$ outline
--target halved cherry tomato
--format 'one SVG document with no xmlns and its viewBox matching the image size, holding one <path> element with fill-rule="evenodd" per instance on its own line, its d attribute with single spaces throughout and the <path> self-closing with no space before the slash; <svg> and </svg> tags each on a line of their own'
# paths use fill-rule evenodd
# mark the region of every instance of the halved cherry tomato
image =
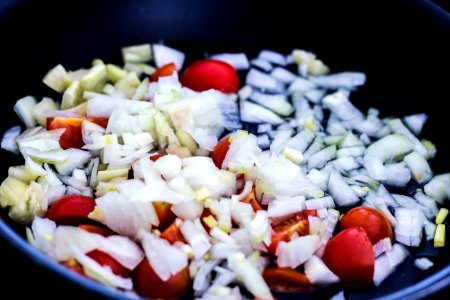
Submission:
<svg viewBox="0 0 450 300">
<path fill-rule="evenodd" d="M 78 227 L 92 233 L 99 234 L 105 237 L 111 236 L 112 235 L 116 235 L 116 233 L 114 231 L 107 227 L 101 224 L 80 224 Z"/>
<path fill-rule="evenodd" d="M 181 77 L 181 83 L 185 86 L 196 91 L 205 91 L 211 89 L 215 89 L 225 93 L 234 93 L 238 91 L 239 87 L 239 81 L 237 73 L 234 67 L 227 63 L 221 61 L 209 59 L 193 62 L 184 72 Z"/>
<path fill-rule="evenodd" d="M 211 154 L 211 157 L 214 163 L 219 169 L 222 168 L 222 164 L 225 158 L 230 146 L 229 138 L 227 136 L 218 142 Z"/>
<path fill-rule="evenodd" d="M 59 225 L 76 225 L 82 223 L 88 223 L 92 221 L 88 217 L 89 213 L 93 211 L 95 207 L 95 202 L 94 198 L 86 196 L 80 195 L 67 195 L 62 197 L 53 203 L 50 207 L 47 213 L 47 218 L 54 221 Z"/>
<path fill-rule="evenodd" d="M 345 214 L 340 223 L 341 229 L 345 229 L 355 227 L 359 227 L 363 228 L 366 232 L 372 244 L 375 244 L 382 239 L 388 237 L 392 240 L 393 238 L 393 233 L 391 225 L 389 221 L 385 215 L 381 212 L 373 208 L 364 206 L 352 208 L 349 212 Z"/>
<path fill-rule="evenodd" d="M 150 161 L 151 159 L 154 163 L 155 162 L 160 158 L 163 156 L 164 155 L 162 155 L 158 153 L 154 154 L 150 156 Z"/>
<path fill-rule="evenodd" d="M 104 118 L 99 118 L 65 117 L 55 117 L 53 118 L 47 118 L 47 129 L 50 130 L 62 128 L 65 128 L 66 130 L 62 135 L 60 139 L 60 144 L 63 149 L 74 148 L 81 148 L 84 144 L 82 137 L 81 128 L 83 121 L 86 120 L 97 124 L 105 128 L 107 125 L 108 119 Z"/>
<path fill-rule="evenodd" d="M 294 292 L 307 289 L 312 288 L 312 285 L 306 276 L 302 273 L 294 269 L 286 268 L 275 267 L 265 269 L 262 275 L 269 287 L 273 290 L 281 292 Z"/>
<path fill-rule="evenodd" d="M 253 187 L 251 191 L 244 199 L 241 200 L 242 202 L 250 204 L 255 212 L 259 210 L 263 210 L 263 209 L 260 204 L 257 200 L 255 194 L 255 190 Z"/>
<path fill-rule="evenodd" d="M 112 272 L 117 275 L 126 278 L 131 276 L 131 270 L 130 270 L 122 265 L 116 260 L 108 254 L 102 251 L 96 249 L 86 254 L 88 256 L 94 260 L 101 265 L 110 267 Z"/>
<path fill-rule="evenodd" d="M 176 216 L 172 211 L 171 209 L 172 205 L 169 203 L 157 201 L 158 202 L 153 202 L 159 221 L 159 225 L 157 227 L 160 231 L 164 231 L 167 227 L 171 225 L 174 220 L 175 220 Z"/>
<path fill-rule="evenodd" d="M 295 214 L 287 219 L 283 221 L 272 226 L 274 233 L 272 234 L 271 243 L 268 247 L 269 253 L 275 255 L 278 246 L 281 241 L 287 242 L 291 240 L 292 235 L 295 233 L 300 236 L 309 235 L 309 226 L 308 217 L 309 215 L 313 216 L 317 216 L 317 210 L 305 210 Z"/>
<path fill-rule="evenodd" d="M 358 227 L 346 229 L 334 236 L 327 244 L 324 251 L 323 259 L 328 268 L 337 275 L 341 279 L 343 283 L 352 287 L 366 287 L 371 285 L 373 281 L 374 269 L 374 265 L 375 261 L 373 247 L 366 233 L 363 229 Z"/>
<path fill-rule="evenodd" d="M 167 281 L 163 281 L 154 271 L 147 259 L 145 259 L 137 266 L 134 278 L 134 286 L 137 292 L 142 296 L 154 299 L 179 299 L 188 291 L 191 285 L 191 280 L 188 269 L 187 267 L 182 270 L 175 275 L 170 277 Z"/>
<path fill-rule="evenodd" d="M 164 230 L 160 236 L 161 238 L 165 239 L 171 243 L 172 244 L 176 242 L 180 242 L 187 243 L 179 228 L 176 223 L 176 221 L 174 221 L 168 228 Z"/>
<path fill-rule="evenodd" d="M 150 80 L 150 81 L 155 82 L 157 82 L 161 76 L 162 77 L 171 76 L 177 69 L 175 64 L 173 63 L 169 63 L 159 68 L 151 75 Z"/>
</svg>

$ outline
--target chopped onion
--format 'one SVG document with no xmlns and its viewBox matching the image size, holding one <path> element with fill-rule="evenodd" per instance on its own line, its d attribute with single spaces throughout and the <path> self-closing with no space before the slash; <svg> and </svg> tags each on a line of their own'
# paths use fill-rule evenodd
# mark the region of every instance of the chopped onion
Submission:
<svg viewBox="0 0 450 300">
<path fill-rule="evenodd" d="M 154 58 L 155 63 L 158 68 L 170 63 L 174 63 L 176 66 L 177 70 L 180 70 L 182 68 L 185 58 L 185 54 L 182 52 L 172 48 L 166 46 L 161 44 L 154 44 L 153 46 Z"/>
<path fill-rule="evenodd" d="M 259 53 L 258 58 L 259 59 L 264 60 L 269 62 L 283 66 L 284 66 L 287 64 L 284 55 L 281 54 L 277 52 L 269 50 L 263 50 Z"/>
<path fill-rule="evenodd" d="M 180 229 L 184 237 L 188 242 L 191 246 L 193 250 L 195 258 L 198 259 L 202 258 L 205 253 L 212 247 L 206 236 L 202 232 L 198 230 L 193 221 L 189 220 L 185 220 L 180 227 Z"/>
<path fill-rule="evenodd" d="M 375 285 L 378 286 L 391 274 L 394 272 L 398 265 L 399 265 L 405 260 L 408 255 L 407 250 L 400 244 L 397 243 L 393 245 L 392 249 L 376 259 L 375 262 L 374 278 L 373 279 Z"/>
<path fill-rule="evenodd" d="M 247 57 L 245 53 L 222 53 L 220 54 L 216 54 L 211 56 L 210 58 L 225 62 L 231 65 L 237 70 L 244 70 L 249 69 L 250 65 L 250 64 Z"/>
<path fill-rule="evenodd" d="M 397 222 L 395 229 L 395 237 L 396 241 L 408 246 L 419 246 L 421 242 L 423 232 L 422 228 L 424 223 L 423 216 L 420 210 L 412 208 L 395 208 L 395 215 Z"/>
<path fill-rule="evenodd" d="M 11 152 L 18 155 L 19 151 L 16 141 L 16 138 L 20 135 L 21 131 L 21 130 L 20 126 L 16 126 L 12 127 L 6 131 L 5 132 L 1 141 L 1 148 Z"/>
<path fill-rule="evenodd" d="M 276 67 L 271 71 L 270 75 L 280 81 L 284 83 L 289 83 L 296 79 L 297 76 L 293 73 L 285 69 L 280 67 Z"/>
<path fill-rule="evenodd" d="M 26 97 L 19 99 L 14 106 L 14 110 L 18 116 L 25 125 L 27 128 L 31 128 L 37 125 L 33 115 L 33 111 L 34 107 L 38 104 L 35 98 L 31 96 L 26 96 Z"/>
<path fill-rule="evenodd" d="M 392 248 L 392 246 L 391 239 L 388 237 L 385 238 L 380 240 L 374 245 L 373 246 L 374 254 L 375 258 L 379 257 L 381 255 L 386 252 L 391 250 Z"/>
<path fill-rule="evenodd" d="M 422 129 L 426 122 L 429 116 L 423 113 L 419 113 L 421 114 L 417 114 L 406 116 L 403 120 L 405 123 L 413 133 L 417 136 L 421 133 Z"/>
<path fill-rule="evenodd" d="M 351 90 L 359 86 L 364 85 L 366 80 L 366 76 L 364 73 L 354 72 L 345 72 L 341 73 L 338 73 L 324 76 L 310 77 L 311 81 L 322 87 L 330 89 L 337 89 L 342 88 Z"/>
<path fill-rule="evenodd" d="M 360 200 L 355 193 L 338 172 L 332 171 L 330 175 L 328 186 L 329 192 L 338 206 L 348 206 L 356 203 Z"/>
<path fill-rule="evenodd" d="M 432 267 L 433 267 L 434 264 L 430 259 L 426 258 L 418 258 L 414 260 L 414 266 L 415 266 L 421 270 L 427 270 Z"/>
<path fill-rule="evenodd" d="M 279 92 L 283 91 L 283 85 L 281 82 L 267 74 L 260 71 L 252 68 L 248 73 L 246 79 L 246 84 L 255 87 L 265 90 Z"/>
<path fill-rule="evenodd" d="M 304 263 L 304 271 L 306 276 L 312 284 L 328 285 L 339 282 L 340 280 L 325 264 L 319 257 L 313 255 Z"/>
<path fill-rule="evenodd" d="M 281 241 L 279 244 L 276 251 L 277 257 L 277 263 L 279 267 L 286 267 L 295 268 L 302 264 L 311 257 L 320 245 L 320 238 L 316 235 L 305 235 L 307 236 L 302 236 L 288 242 Z"/>
<path fill-rule="evenodd" d="M 450 192 L 450 173 L 446 173 L 446 174 L 437 175 L 434 177 L 424 186 L 424 190 L 426 194 L 434 199 L 437 203 L 442 204 L 443 204 L 444 200 L 449 198 Z"/>
</svg>

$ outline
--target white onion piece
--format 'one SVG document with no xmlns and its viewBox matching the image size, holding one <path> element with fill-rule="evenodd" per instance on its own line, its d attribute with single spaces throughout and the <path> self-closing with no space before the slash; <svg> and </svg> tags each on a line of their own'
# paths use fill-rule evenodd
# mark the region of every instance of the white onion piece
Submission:
<svg viewBox="0 0 450 300">
<path fill-rule="evenodd" d="M 266 90 L 278 92 L 282 92 L 283 90 L 283 85 L 281 82 L 267 74 L 260 71 L 252 68 L 248 73 L 246 77 L 246 84 L 249 84 L 248 85 Z"/>
<path fill-rule="evenodd" d="M 313 255 L 304 263 L 304 271 L 306 276 L 312 284 L 326 285 L 336 283 L 340 281 L 340 280 L 325 264 L 319 257 Z"/>
<path fill-rule="evenodd" d="M 249 68 L 250 64 L 248 59 L 245 53 L 222 53 L 220 54 L 216 54 L 211 56 L 210 58 L 213 59 L 225 62 L 231 65 L 237 70 L 245 70 Z"/>
<path fill-rule="evenodd" d="M 260 273 L 254 265 L 247 259 L 243 253 L 238 253 L 231 256 L 227 259 L 230 269 L 234 271 L 242 279 L 245 286 L 254 296 L 260 299 L 264 300 L 268 300 L 273 299 L 273 297 L 268 286 Z"/>
<path fill-rule="evenodd" d="M 288 100 L 286 95 L 282 94 L 266 94 L 255 90 L 252 93 L 249 98 L 253 101 L 265 107 L 282 116 L 286 117 L 290 115 L 294 110 L 294 109 Z"/>
<path fill-rule="evenodd" d="M 409 208 L 395 208 L 395 215 L 397 222 L 395 229 L 395 237 L 396 241 L 408 246 L 419 246 L 422 239 L 422 235 L 423 231 L 422 229 L 424 221 L 422 213 L 419 209 Z"/>
<path fill-rule="evenodd" d="M 87 101 L 87 117 L 98 117 L 109 118 L 116 107 L 120 106 L 122 104 L 128 100 L 120 98 L 116 98 L 109 96 L 99 94 L 92 98 Z"/>
<path fill-rule="evenodd" d="M 426 122 L 429 116 L 423 113 L 419 113 L 421 114 L 416 114 L 407 116 L 403 118 L 404 123 L 408 126 L 411 131 L 417 136 L 421 133 L 422 129 Z"/>
<path fill-rule="evenodd" d="M 406 165 L 410 170 L 412 175 L 416 181 L 420 184 L 423 184 L 427 182 L 432 178 L 433 174 L 429 165 L 427 161 L 423 156 L 416 151 L 413 151 L 404 158 L 404 161 Z"/>
<path fill-rule="evenodd" d="M 155 64 L 158 68 L 170 63 L 174 63 L 176 65 L 177 71 L 181 69 L 183 65 L 185 57 L 184 53 L 180 51 L 166 46 L 161 44 L 154 44 L 153 47 L 153 52 Z"/>
<path fill-rule="evenodd" d="M 330 109 L 339 119 L 343 120 L 362 119 L 363 115 L 348 99 L 344 94 L 338 91 L 332 94 L 326 96 L 323 100 L 324 107 Z"/>
<path fill-rule="evenodd" d="M 368 147 L 366 151 L 366 156 L 372 156 L 379 159 L 383 162 L 391 161 L 395 158 L 407 154 L 412 151 L 414 147 L 411 141 L 404 136 L 399 134 L 393 134 L 385 137 L 375 142 Z"/>
<path fill-rule="evenodd" d="M 345 300 L 344 291 L 341 291 L 332 296 L 329 300 Z"/>
<path fill-rule="evenodd" d="M 410 170 L 406 168 L 404 163 L 399 163 L 395 164 L 389 164 L 385 166 L 387 177 L 383 182 L 386 185 L 396 187 L 405 187 L 410 180 L 411 179 L 411 175 Z"/>
<path fill-rule="evenodd" d="M 279 267 L 286 267 L 295 268 L 302 264 L 311 257 L 320 245 L 320 238 L 316 235 L 306 235 L 290 241 L 286 242 L 283 241 L 279 243 L 276 253 L 277 255 L 277 263 Z"/>
<path fill-rule="evenodd" d="M 53 221 L 46 218 L 42 218 L 38 216 L 35 216 L 31 225 L 32 234 L 33 236 L 33 244 L 36 248 L 49 255 L 53 257 L 53 247 L 52 242 L 55 230 L 56 230 L 56 223 Z"/>
<path fill-rule="evenodd" d="M 198 259 L 202 258 L 205 253 L 212 247 L 207 237 L 202 232 L 198 230 L 193 221 L 189 220 L 185 220 L 180 227 L 181 232 L 185 238 L 191 246 L 193 250 L 195 258 Z"/>
<path fill-rule="evenodd" d="M 273 68 L 272 64 L 266 60 L 262 59 L 254 59 L 252 60 L 251 61 L 251 65 L 259 68 L 266 72 L 268 72 L 272 70 Z"/>
<path fill-rule="evenodd" d="M 59 261 L 65 261 L 74 256 L 72 247 L 74 246 L 82 252 L 87 253 L 99 247 L 101 243 L 103 237 L 100 235 L 91 233 L 87 231 L 77 227 L 69 226 L 63 226 L 59 225 L 54 232 L 52 243 L 53 248 L 52 251 L 54 258 Z"/>
<path fill-rule="evenodd" d="M 338 172 L 332 171 L 330 175 L 328 186 L 329 192 L 338 206 L 348 206 L 356 203 L 360 200 L 355 193 Z"/>
<path fill-rule="evenodd" d="M 308 161 L 308 169 L 310 170 L 316 168 L 321 169 L 327 162 L 336 158 L 336 147 L 337 146 L 333 145 L 319 151 L 310 157 Z"/>
<path fill-rule="evenodd" d="M 326 190 L 327 188 L 329 176 L 330 175 L 316 169 L 313 169 L 309 171 L 309 172 L 306 176 L 312 183 L 322 190 Z"/>
<path fill-rule="evenodd" d="M 139 232 L 143 248 L 151 266 L 160 279 L 166 282 L 170 277 L 175 275 L 188 266 L 188 259 L 186 253 L 172 245 L 166 240 L 160 238 L 143 230 Z"/>
<path fill-rule="evenodd" d="M 376 259 L 375 261 L 374 276 L 373 280 L 375 285 L 378 286 L 391 274 L 394 272 L 398 265 L 399 265 L 405 260 L 408 255 L 407 250 L 400 244 L 397 243 L 393 245 L 392 249 Z"/>
<path fill-rule="evenodd" d="M 378 241 L 375 245 L 373 245 L 374 254 L 375 258 L 379 257 L 381 255 L 386 252 L 391 250 L 392 248 L 392 246 L 391 239 L 387 237 Z"/>
<path fill-rule="evenodd" d="M 305 197 L 301 196 L 295 197 L 277 197 L 274 201 L 270 202 L 267 211 L 268 215 L 271 219 L 284 217 L 294 213 L 299 212 L 305 209 Z"/>
<path fill-rule="evenodd" d="M 14 110 L 20 119 L 25 125 L 27 128 L 31 128 L 36 126 L 36 121 L 33 115 L 33 111 L 34 107 L 38 104 L 35 98 L 31 96 L 27 96 L 18 100 L 17 101 L 14 106 Z"/>
<path fill-rule="evenodd" d="M 378 158 L 370 155 L 366 155 L 364 158 L 364 167 L 368 172 L 370 177 L 371 177 L 375 180 L 381 181 L 382 180 L 387 180 L 388 174 L 387 175 L 387 170 L 384 166 L 382 161 Z"/>
<path fill-rule="evenodd" d="M 311 81 L 322 87 L 330 89 L 337 89 L 342 88 L 350 90 L 354 89 L 354 88 L 365 84 L 366 79 L 366 75 L 364 73 L 356 72 L 343 72 L 329 75 L 321 76 L 314 76 L 310 77 Z"/>
<path fill-rule="evenodd" d="M 16 138 L 20 135 L 21 131 L 21 130 L 20 126 L 16 126 L 9 128 L 3 135 L 3 137 L 1 141 L 1 148 L 16 154 L 20 153 L 16 142 Z"/>
<path fill-rule="evenodd" d="M 427 209 L 424 212 L 428 219 L 433 219 L 437 214 L 439 210 L 437 206 L 436 201 L 432 198 L 426 195 L 422 192 L 416 192 L 415 196 L 414 194 L 414 199 L 420 204 Z"/>
<path fill-rule="evenodd" d="M 335 204 L 332 197 L 327 196 L 327 197 L 320 198 L 308 200 L 305 202 L 306 208 L 306 209 L 311 210 L 311 209 L 330 208 L 334 208 L 335 206 Z"/>
<path fill-rule="evenodd" d="M 115 235 L 103 238 L 98 249 L 108 254 L 116 260 L 123 266 L 130 270 L 134 270 L 144 258 L 144 254 L 140 247 L 134 242 L 128 238 L 123 236 Z"/>
<path fill-rule="evenodd" d="M 195 292 L 203 292 L 208 289 L 211 283 L 211 274 L 213 269 L 218 265 L 220 261 L 218 260 L 214 259 L 204 263 L 199 269 L 196 274 L 193 283 L 192 287 Z"/>
<path fill-rule="evenodd" d="M 291 82 L 288 88 L 289 91 L 292 92 L 301 92 L 303 93 L 316 88 L 316 85 L 312 82 L 306 79 L 299 77 L 296 78 L 296 79 Z"/>
<path fill-rule="evenodd" d="M 432 267 L 433 267 L 434 264 L 430 259 L 426 258 L 418 258 L 414 260 L 414 266 L 415 266 L 421 270 L 427 270 Z"/>
<path fill-rule="evenodd" d="M 444 173 L 446 174 L 437 175 L 430 180 L 424 187 L 424 190 L 426 194 L 434 199 L 437 203 L 442 204 L 443 204 L 444 200 L 449 198 L 450 194 L 450 173 Z"/>
<path fill-rule="evenodd" d="M 315 253 L 318 257 L 322 257 L 326 246 L 328 242 L 331 238 L 338 222 L 339 221 L 340 213 L 336 210 L 331 208 L 329 209 L 328 210 L 328 214 L 327 218 L 320 223 L 320 228 L 312 229 L 317 231 L 318 233 L 322 235 L 319 247 Z M 309 216 L 308 215 L 308 220 L 311 222 L 310 220 L 314 220 L 318 219 L 313 217 Z M 310 226 L 310 234 L 311 232 L 311 224 Z"/>
<path fill-rule="evenodd" d="M 271 71 L 270 75 L 276 79 L 284 83 L 290 83 L 298 77 L 293 73 L 285 69 L 280 67 L 276 67 Z"/>
<path fill-rule="evenodd" d="M 266 60 L 266 61 L 283 66 L 285 66 L 287 63 L 285 58 L 284 55 L 281 54 L 277 52 L 269 50 L 263 50 L 259 53 L 258 58 L 259 59 Z"/>
<path fill-rule="evenodd" d="M 64 150 L 67 154 L 68 155 L 68 159 L 64 162 L 63 163 L 55 164 L 55 167 L 58 173 L 62 175 L 69 175 L 77 168 L 82 168 L 89 160 L 92 156 L 89 152 L 78 149 L 72 148 Z"/>
</svg>

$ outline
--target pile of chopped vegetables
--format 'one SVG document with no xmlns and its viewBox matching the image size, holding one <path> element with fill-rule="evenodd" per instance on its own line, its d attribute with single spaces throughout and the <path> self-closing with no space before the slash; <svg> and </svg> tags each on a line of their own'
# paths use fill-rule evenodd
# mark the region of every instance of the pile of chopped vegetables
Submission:
<svg viewBox="0 0 450 300">
<path fill-rule="evenodd" d="M 264 49 L 252 61 L 243 53 L 225 53 L 214 55 L 183 68 L 185 54 L 162 44 L 147 44 L 122 48 L 124 65 L 105 64 L 101 59 L 94 60 L 91 68 L 68 71 L 60 64 L 44 75 L 43 83 L 62 95 L 56 100 L 46 97 L 39 101 L 31 95 L 18 100 L 13 108 L 27 129 L 16 125 L 4 133 L 1 148 L 23 156 L 23 165 L 10 167 L 0 189 L 0 203 L 12 219 L 27 226 L 25 235 L 33 246 L 74 271 L 124 292 L 151 298 L 178 298 L 188 295 L 200 299 L 273 299 L 272 291 L 299 291 L 334 284 L 355 288 L 379 286 L 409 255 L 408 249 L 432 241 L 435 247 L 445 247 L 445 219 L 448 213 L 443 204 L 450 194 L 450 173 L 434 175 L 429 163 L 437 151 L 430 141 L 418 138 L 427 119 L 426 114 L 380 118 L 378 109 L 371 108 L 366 115 L 349 101 L 350 94 L 366 82 L 366 74 L 355 72 L 329 74 L 329 68 L 311 52 L 297 49 L 286 55 Z M 418 268 L 427 269 L 433 266 L 432 260 L 422 256 L 414 261 Z M 240 85 L 238 73 L 246 81 Z M 418 187 L 411 194 L 410 186 Z"/>
</svg>

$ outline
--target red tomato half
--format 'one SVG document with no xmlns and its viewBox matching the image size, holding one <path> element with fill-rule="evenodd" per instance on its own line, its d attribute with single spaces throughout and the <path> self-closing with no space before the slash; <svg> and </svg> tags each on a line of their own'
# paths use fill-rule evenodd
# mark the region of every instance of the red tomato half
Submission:
<svg viewBox="0 0 450 300">
<path fill-rule="evenodd" d="M 108 254 L 102 251 L 95 249 L 97 250 L 90 251 L 87 255 L 101 265 L 110 267 L 112 272 L 117 275 L 126 278 L 131 276 L 131 270 L 128 269 L 122 265 L 116 260 Z"/>
<path fill-rule="evenodd" d="M 239 81 L 237 73 L 234 67 L 227 63 L 221 61 L 209 59 L 193 62 L 184 72 L 181 77 L 181 83 L 185 86 L 196 91 L 205 91 L 211 89 L 215 89 L 225 93 L 234 93 L 238 91 L 239 87 Z"/>
<path fill-rule="evenodd" d="M 162 77 L 171 76 L 177 69 L 175 64 L 173 63 L 169 63 L 159 68 L 151 75 L 150 80 L 151 81 L 153 82 L 157 82 L 161 76 Z"/>
<path fill-rule="evenodd" d="M 94 118 L 60 117 L 56 117 L 54 118 L 47 118 L 47 129 L 52 130 L 61 128 L 65 128 L 66 130 L 62 135 L 60 139 L 60 144 L 63 149 L 74 148 L 81 148 L 84 144 L 82 137 L 81 128 L 83 121 L 86 120 L 97 124 L 105 128 L 106 128 L 108 119 L 104 118 Z"/>
<path fill-rule="evenodd" d="M 171 209 L 172 205 L 169 203 L 157 201 L 158 202 L 153 202 L 154 207 L 159 220 L 159 224 L 157 227 L 160 231 L 164 231 L 167 227 L 171 225 L 174 220 L 175 220 L 176 216 L 172 211 Z"/>
<path fill-rule="evenodd" d="M 211 154 L 211 157 L 214 163 L 218 168 L 222 168 L 222 164 L 225 158 L 230 146 L 229 138 L 227 136 L 218 142 Z"/>
<path fill-rule="evenodd" d="M 167 240 L 168 241 L 172 244 L 178 241 L 179 242 L 187 243 L 179 228 L 176 223 L 176 221 L 174 221 L 170 226 L 161 233 L 160 237 Z"/>
<path fill-rule="evenodd" d="M 342 219 L 340 225 L 341 229 L 345 229 L 355 227 L 359 227 L 363 228 L 366 232 L 372 244 L 375 244 L 382 239 L 388 237 L 392 240 L 393 238 L 393 233 L 391 225 L 389 221 L 385 215 L 381 212 L 373 208 L 369 207 L 362 206 L 351 209 Z"/>
<path fill-rule="evenodd" d="M 144 259 L 137 267 L 134 277 L 134 286 L 137 292 L 142 296 L 154 299 L 179 299 L 188 291 L 191 285 L 191 280 L 188 269 L 187 267 L 175 275 L 171 277 L 166 281 L 161 280 L 159 276 L 155 273 L 148 260 Z"/>
<path fill-rule="evenodd" d="M 309 226 L 308 217 L 309 215 L 313 216 L 317 216 L 317 210 L 305 210 L 297 213 L 285 220 L 272 226 L 274 232 L 272 235 L 271 243 L 268 248 L 269 253 L 275 255 L 278 246 L 281 241 L 285 241 L 286 242 L 290 241 L 291 237 L 294 233 L 298 234 L 300 236 L 309 235 Z"/>
<path fill-rule="evenodd" d="M 293 292 L 302 290 L 313 287 L 312 285 L 306 276 L 302 273 L 293 269 L 289 268 L 284 268 L 277 267 L 273 268 L 269 268 L 265 269 L 262 275 L 269 287 L 273 290 L 283 292 Z"/>
<path fill-rule="evenodd" d="M 59 225 L 76 225 L 82 223 L 89 222 L 93 221 L 88 218 L 89 213 L 93 211 L 95 207 L 95 202 L 94 198 L 86 196 L 80 195 L 67 195 L 62 197 L 52 204 L 49 209 L 47 213 L 47 218 L 54 221 Z"/>
<path fill-rule="evenodd" d="M 366 287 L 371 285 L 373 281 L 375 257 L 374 256 L 373 247 L 365 231 L 361 228 L 351 228 L 342 231 L 331 239 L 326 246 L 324 252 L 323 259 L 328 268 L 333 272 L 347 285 L 354 287 Z"/>
</svg>

